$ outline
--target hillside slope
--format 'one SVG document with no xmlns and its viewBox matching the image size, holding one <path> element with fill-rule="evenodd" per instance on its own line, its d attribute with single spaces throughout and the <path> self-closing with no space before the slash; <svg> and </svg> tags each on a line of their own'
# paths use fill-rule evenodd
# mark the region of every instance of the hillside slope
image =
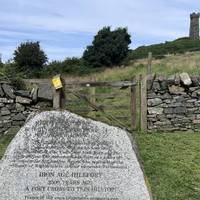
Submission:
<svg viewBox="0 0 200 200">
<path fill-rule="evenodd" d="M 154 58 L 152 62 L 152 73 L 167 75 L 175 74 L 176 73 L 187 72 L 190 74 L 200 74 L 200 51 L 196 51 L 198 52 L 187 52 L 183 54 L 169 55 L 164 58 L 160 59 L 156 59 Z M 139 60 L 132 61 L 130 65 L 125 67 L 117 67 L 106 69 L 103 71 L 98 73 L 94 73 L 90 75 L 81 77 L 67 76 L 68 79 L 75 80 L 125 80 L 129 80 L 133 78 L 133 76 L 141 74 L 146 74 L 147 72 L 147 66 L 148 60 L 146 59 L 137 59 Z"/>
<path fill-rule="evenodd" d="M 129 55 L 129 59 L 134 59 L 145 58 L 149 51 L 150 52 L 151 52 L 159 58 L 165 55 L 169 54 L 173 54 L 189 52 L 196 51 L 200 51 L 200 40 L 194 40 L 187 37 L 183 37 L 185 38 L 180 38 L 173 41 L 166 41 L 165 43 L 155 44 L 147 46 L 143 46 L 139 47 L 136 49 L 131 51 Z"/>
</svg>

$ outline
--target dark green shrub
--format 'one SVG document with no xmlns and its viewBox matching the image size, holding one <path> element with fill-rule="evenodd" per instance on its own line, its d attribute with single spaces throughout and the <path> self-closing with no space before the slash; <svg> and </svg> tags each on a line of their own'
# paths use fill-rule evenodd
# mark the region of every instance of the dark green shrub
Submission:
<svg viewBox="0 0 200 200">
<path fill-rule="evenodd" d="M 39 42 L 24 42 L 26 43 L 21 43 L 19 47 L 18 46 L 14 53 L 14 60 L 17 65 L 19 69 L 19 71 L 23 71 L 26 70 L 35 72 L 40 70 L 47 61 L 48 60 L 46 55 L 42 49 L 41 48 Z"/>
<path fill-rule="evenodd" d="M 112 32 L 110 27 L 104 27 L 104 28 L 100 30 L 94 38 L 94 39 L 91 45 L 87 47 L 83 54 L 83 59 L 87 65 L 93 68 L 103 67 L 111 67 L 117 65 L 119 65 L 127 55 L 129 50 L 129 47 L 128 47 L 131 42 L 130 36 L 128 33 L 126 28 L 119 28 L 113 31 Z"/>
</svg>

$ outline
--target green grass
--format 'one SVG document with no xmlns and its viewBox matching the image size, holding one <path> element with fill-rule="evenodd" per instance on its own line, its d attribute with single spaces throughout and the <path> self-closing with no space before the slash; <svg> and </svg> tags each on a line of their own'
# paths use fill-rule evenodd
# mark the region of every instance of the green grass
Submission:
<svg viewBox="0 0 200 200">
<path fill-rule="evenodd" d="M 200 138 L 200 134 L 184 133 L 177 133 L 165 134 L 143 134 L 137 135 L 137 139 L 141 156 L 146 174 L 150 183 L 154 199 L 155 200 L 196 200 L 200 199 Z"/>
<path fill-rule="evenodd" d="M 184 54 L 170 55 L 166 56 L 165 58 L 159 59 L 153 59 L 152 64 L 152 73 L 167 75 L 173 75 L 177 73 L 187 72 L 188 73 L 192 75 L 195 75 L 200 74 L 200 53 L 199 51 L 197 52 L 189 52 Z M 84 81 L 88 81 L 86 80 L 108 81 L 131 80 L 134 76 L 139 76 L 137 75 L 143 74 L 143 75 L 147 73 L 147 65 L 148 61 L 147 58 L 145 59 L 140 59 L 132 61 L 128 66 L 124 67 L 118 67 L 108 68 L 101 72 L 96 73 L 92 73 L 92 74 L 80 77 L 72 76 L 67 76 L 65 77 L 69 80 Z"/>
<path fill-rule="evenodd" d="M 0 160 L 4 154 L 5 151 L 8 145 L 11 141 L 14 136 L 15 135 L 4 135 L 6 136 L 1 136 L 0 139 Z"/>
</svg>

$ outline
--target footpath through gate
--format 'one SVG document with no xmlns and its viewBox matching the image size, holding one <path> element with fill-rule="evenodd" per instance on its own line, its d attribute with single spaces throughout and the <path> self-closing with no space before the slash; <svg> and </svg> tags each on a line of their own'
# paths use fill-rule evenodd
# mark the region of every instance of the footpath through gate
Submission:
<svg viewBox="0 0 200 200">
<path fill-rule="evenodd" d="M 54 109 L 66 109 L 77 114 L 113 125 L 130 130 L 139 130 L 146 131 L 147 127 L 147 121 L 146 116 L 147 110 L 146 85 L 146 76 L 138 76 L 140 77 L 135 77 L 131 80 L 127 81 L 97 81 L 93 80 L 89 81 L 71 81 L 62 78 L 62 88 L 55 90 L 54 95 L 53 101 L 53 105 Z M 52 79 L 29 79 L 24 82 L 33 85 L 39 85 L 52 84 Z"/>
</svg>

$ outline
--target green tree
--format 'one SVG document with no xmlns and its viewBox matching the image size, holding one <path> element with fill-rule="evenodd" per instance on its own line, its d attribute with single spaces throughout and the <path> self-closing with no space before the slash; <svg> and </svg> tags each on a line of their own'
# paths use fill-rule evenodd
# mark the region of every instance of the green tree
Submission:
<svg viewBox="0 0 200 200">
<path fill-rule="evenodd" d="M 14 60 L 21 70 L 26 70 L 37 71 L 41 69 L 42 67 L 47 61 L 48 60 L 46 55 L 42 49 L 40 48 L 40 44 L 37 40 L 37 42 L 29 42 L 21 43 L 19 47 L 14 51 Z"/>
<path fill-rule="evenodd" d="M 131 42 L 131 37 L 128 33 L 126 28 L 118 28 L 112 32 L 110 27 L 104 27 L 104 28 L 100 30 L 94 38 L 94 39 L 91 46 L 87 46 L 87 47 L 83 54 L 83 58 L 86 64 L 92 67 L 101 67 L 103 66 L 108 67 L 116 65 L 119 65 L 122 61 L 127 55 L 129 51 L 129 47 L 128 47 Z"/>
<path fill-rule="evenodd" d="M 0 68 L 4 67 L 3 66 L 2 58 L 2 54 L 0 52 Z"/>
</svg>

